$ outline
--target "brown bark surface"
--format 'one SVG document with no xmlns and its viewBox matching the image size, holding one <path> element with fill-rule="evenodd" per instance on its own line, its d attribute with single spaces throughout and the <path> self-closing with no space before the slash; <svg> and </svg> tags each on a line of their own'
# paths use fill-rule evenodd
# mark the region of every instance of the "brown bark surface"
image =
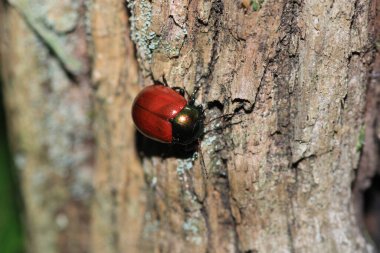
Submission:
<svg viewBox="0 0 380 253">
<path fill-rule="evenodd" d="M 89 236 L 89 220 L 90 210 L 88 205 L 92 192 L 93 153 L 94 147 L 93 134 L 91 130 L 91 91 L 86 73 L 89 69 L 83 21 L 84 6 L 80 5 L 72 6 L 70 2 L 42 1 L 36 4 L 32 1 L 12 1 L 2 4 L 0 16 L 1 61 L 3 84 L 8 119 L 8 123 L 15 164 L 19 170 L 26 211 L 25 219 L 29 238 L 27 248 L 28 252 L 86 252 L 90 245 Z"/>
<path fill-rule="evenodd" d="M 30 233 L 30 252 L 280 252 L 374 252 L 372 245 L 365 239 L 355 215 L 358 208 L 353 203 L 352 184 L 356 178 L 364 129 L 365 94 L 374 51 L 374 25 L 376 1 L 357 0 L 259 1 L 186 0 L 166 1 L 130 0 L 125 3 L 113 0 L 74 1 L 58 2 L 45 0 L 36 7 L 28 0 L 11 0 L 0 9 L 1 55 L 2 76 L 16 164 L 20 170 Z M 130 114 L 133 98 L 142 87 L 155 82 L 166 83 L 170 86 L 182 86 L 191 92 L 197 85 L 201 88 L 196 102 L 206 107 L 206 121 L 228 113 L 236 113 L 229 121 L 222 117 L 208 125 L 197 152 L 186 151 L 182 147 L 155 143 L 136 133 Z M 359 179 L 355 185 L 360 188 L 363 184 Z"/>
</svg>

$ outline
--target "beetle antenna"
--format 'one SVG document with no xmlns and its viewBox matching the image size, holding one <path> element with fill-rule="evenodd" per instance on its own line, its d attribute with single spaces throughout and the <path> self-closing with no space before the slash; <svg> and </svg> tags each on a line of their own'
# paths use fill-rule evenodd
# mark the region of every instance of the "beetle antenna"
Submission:
<svg viewBox="0 0 380 253">
<path fill-rule="evenodd" d="M 240 112 L 235 112 L 231 113 L 225 114 L 222 115 L 209 120 L 209 121 L 204 124 L 206 126 L 213 122 L 214 121 L 220 119 L 222 119 L 226 121 L 229 121 L 233 119 L 233 117 L 242 115 L 242 113 Z"/>
<path fill-rule="evenodd" d="M 185 95 L 186 93 L 189 98 L 190 96 L 186 89 L 185 89 L 181 87 L 173 87 L 171 88 L 180 94 L 180 95 L 184 97 Z"/>
<path fill-rule="evenodd" d="M 222 118 L 225 119 L 229 120 L 233 118 L 233 116 L 235 116 L 238 114 L 234 113 L 227 113 L 229 114 L 225 114 L 214 118 L 209 120 L 209 121 L 204 124 L 207 125 L 214 121 Z"/>
<path fill-rule="evenodd" d="M 196 96 L 201 86 L 200 85 L 196 85 L 198 86 L 195 86 L 193 91 L 191 95 L 190 96 L 189 104 L 193 105 L 195 102 Z"/>
<path fill-rule="evenodd" d="M 203 133 L 203 135 L 205 135 L 211 132 L 226 129 L 224 128 L 230 127 L 234 125 L 237 125 L 241 123 L 242 122 L 244 121 L 242 120 L 236 122 L 232 122 L 228 124 L 218 127 L 217 127 L 213 129 L 208 130 Z"/>
</svg>

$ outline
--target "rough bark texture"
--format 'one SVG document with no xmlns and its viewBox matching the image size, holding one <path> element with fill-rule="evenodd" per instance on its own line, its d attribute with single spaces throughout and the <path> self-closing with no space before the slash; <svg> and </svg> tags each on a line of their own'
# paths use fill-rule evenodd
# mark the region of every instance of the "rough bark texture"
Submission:
<svg viewBox="0 0 380 253">
<path fill-rule="evenodd" d="M 40 1 L 37 6 L 26 0 L 13 0 L 1 7 L 1 62 L 8 115 L 16 162 L 22 178 L 30 236 L 30 252 L 312 252 L 372 252 L 373 248 L 364 238 L 355 215 L 354 194 L 351 187 L 357 173 L 364 127 L 365 94 L 374 51 L 373 30 L 377 1 L 348 0 L 271 0 L 252 2 L 247 1 L 195 0 L 162 1 L 130 0 L 125 3 L 115 0 L 71 1 Z M 158 144 L 137 134 L 131 121 L 130 110 L 133 98 L 142 87 L 157 81 L 173 86 L 183 86 L 190 91 L 196 86 L 200 87 L 197 103 L 206 106 L 206 122 L 226 113 L 236 113 L 230 120 L 217 119 L 210 124 L 197 152 L 190 152 L 176 146 Z M 355 192 L 359 200 L 364 186 L 358 178 Z M 208 179 L 202 173 L 202 168 L 208 172 Z"/>
</svg>

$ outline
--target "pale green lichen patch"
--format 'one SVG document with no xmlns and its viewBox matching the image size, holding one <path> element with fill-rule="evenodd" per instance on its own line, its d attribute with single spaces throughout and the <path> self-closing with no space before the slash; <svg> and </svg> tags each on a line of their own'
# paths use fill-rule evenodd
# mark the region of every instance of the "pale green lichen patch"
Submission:
<svg viewBox="0 0 380 253">
<path fill-rule="evenodd" d="M 214 173 L 225 173 L 220 169 L 224 166 L 221 166 L 222 162 L 218 153 L 218 151 L 223 150 L 224 148 L 223 144 L 220 140 L 217 135 L 207 135 L 203 140 L 202 144 L 202 148 L 203 152 L 205 165 L 206 167 L 205 169 L 209 175 L 210 176 Z M 218 127 L 217 123 L 214 127 Z"/>
<path fill-rule="evenodd" d="M 184 210 L 186 210 L 185 215 L 182 226 L 184 233 L 185 240 L 191 245 L 193 245 L 195 252 L 197 252 L 197 248 L 202 246 L 206 237 L 205 233 L 207 232 L 205 220 L 201 210 L 202 209 L 202 205 L 194 192 L 193 183 L 189 180 L 189 176 L 193 173 L 192 168 L 194 160 L 197 157 L 196 152 L 191 158 L 178 160 L 178 166 L 177 171 L 180 183 L 181 193 L 181 202 L 183 206 Z"/>
<path fill-rule="evenodd" d="M 138 55 L 138 59 L 141 66 L 145 71 L 149 71 L 152 58 L 152 53 L 157 47 L 159 43 L 159 37 L 156 33 L 151 30 L 152 18 L 152 3 L 147 0 L 138 1 L 130 0 L 126 3 L 131 13 L 130 22 L 131 38 L 134 42 L 136 46 Z"/>
<path fill-rule="evenodd" d="M 183 229 L 185 232 L 186 236 L 186 240 L 187 240 L 197 245 L 201 245 L 203 240 L 200 234 L 200 226 L 202 225 L 202 221 L 201 220 L 194 217 L 189 217 L 185 222 L 183 225 Z"/>
<path fill-rule="evenodd" d="M 209 136 L 208 138 L 204 138 L 204 143 L 206 146 L 210 146 L 217 140 L 217 136 L 213 135 L 215 136 Z"/>
<path fill-rule="evenodd" d="M 160 221 L 153 218 L 151 213 L 150 212 L 146 212 L 144 216 L 145 224 L 146 224 L 143 229 L 142 233 L 142 237 L 145 239 L 150 239 L 154 233 L 156 233 L 160 228 Z"/>
<path fill-rule="evenodd" d="M 173 58 L 179 56 L 184 42 L 184 40 L 187 34 L 187 32 L 186 28 L 182 28 L 178 26 L 174 25 L 169 28 L 166 29 L 168 29 L 167 33 L 163 35 L 161 42 L 159 45 L 159 51 L 163 53 L 169 58 Z"/>
<path fill-rule="evenodd" d="M 178 165 L 177 171 L 181 185 L 181 194 L 182 204 L 185 211 L 186 209 L 186 215 L 182 227 L 185 233 L 185 239 L 192 244 L 198 247 L 198 246 L 202 245 L 205 231 L 206 231 L 206 227 L 204 218 L 201 211 L 202 206 L 197 197 L 195 193 L 191 182 L 189 179 L 189 174 L 191 174 L 191 170 L 195 159 L 199 159 L 197 153 L 194 153 L 193 157 L 187 159 L 179 160 Z"/>
<path fill-rule="evenodd" d="M 183 176 L 184 175 L 186 171 L 191 170 L 193 166 L 193 158 L 189 158 L 187 159 L 182 159 L 178 160 L 177 173 L 179 176 Z"/>
</svg>

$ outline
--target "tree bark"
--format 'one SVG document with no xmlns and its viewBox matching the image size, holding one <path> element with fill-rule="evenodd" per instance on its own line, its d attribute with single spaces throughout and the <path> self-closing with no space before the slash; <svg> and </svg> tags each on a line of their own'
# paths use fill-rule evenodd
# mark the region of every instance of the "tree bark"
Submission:
<svg viewBox="0 0 380 253">
<path fill-rule="evenodd" d="M 19 170 L 26 210 L 26 219 L 28 234 L 28 243 L 26 247 L 29 252 L 87 252 L 90 245 L 90 213 L 89 202 L 91 198 L 93 185 L 92 181 L 94 142 L 91 124 L 92 100 L 92 91 L 88 74 L 89 63 L 84 25 L 84 6 L 68 2 L 54 1 L 42 1 L 38 3 L 31 1 L 16 0 L 1 3 L 0 25 L 1 33 L 1 62 L 4 93 L 8 119 L 8 123 L 15 164 Z"/>
<path fill-rule="evenodd" d="M 1 64 L 9 126 L 16 164 L 20 171 L 28 221 L 30 252 L 361 252 L 373 252 L 374 248 L 366 239 L 356 216 L 361 196 L 361 185 L 359 163 L 362 146 L 367 85 L 375 51 L 373 38 L 378 0 L 334 0 L 198 1 L 129 0 L 125 3 L 113 0 L 71 1 L 59 2 L 44 0 L 37 6 L 26 0 L 11 0 L 1 6 Z M 195 152 L 188 151 L 179 146 L 159 144 L 138 134 L 133 125 L 130 112 L 133 99 L 142 87 L 157 82 L 184 87 L 190 92 L 196 87 L 201 87 L 196 102 L 206 107 L 206 132 Z M 231 112 L 234 116 L 211 120 Z"/>
</svg>

